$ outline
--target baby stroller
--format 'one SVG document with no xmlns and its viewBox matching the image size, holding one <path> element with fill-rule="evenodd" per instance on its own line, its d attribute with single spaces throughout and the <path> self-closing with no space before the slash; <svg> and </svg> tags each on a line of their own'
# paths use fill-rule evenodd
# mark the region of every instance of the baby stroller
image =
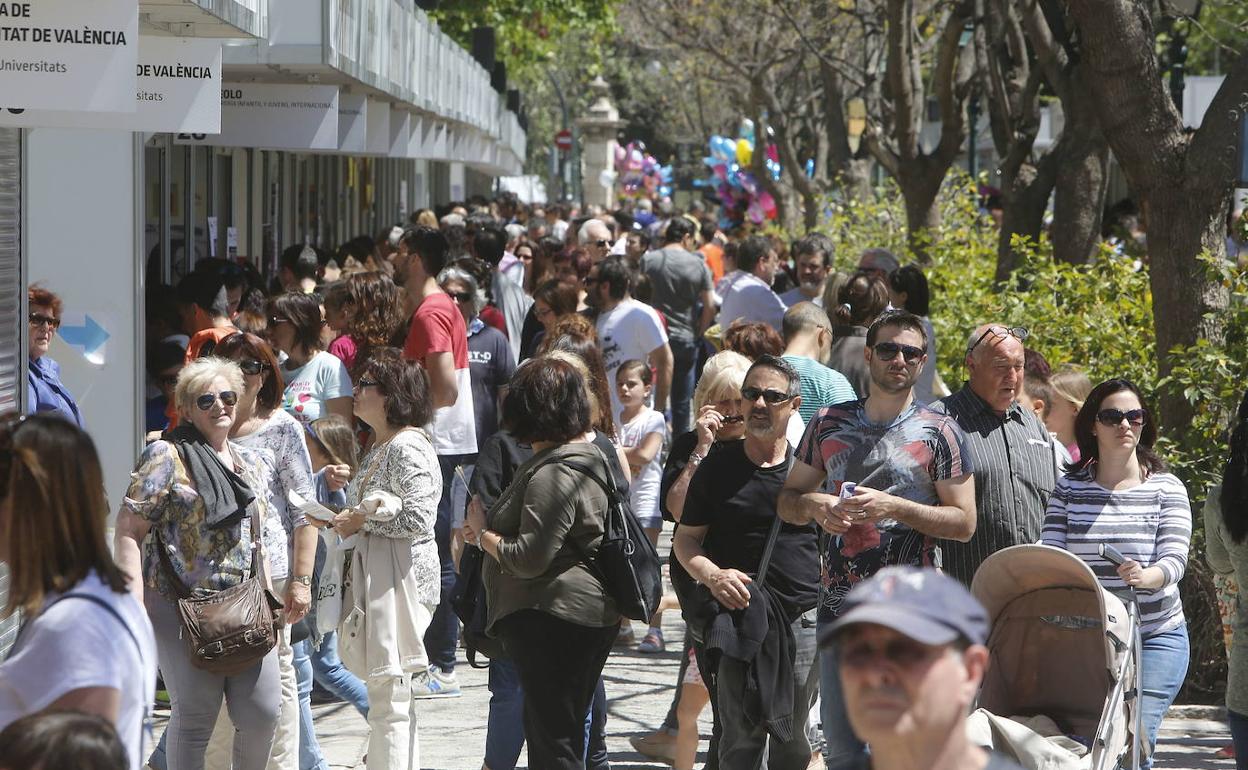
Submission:
<svg viewBox="0 0 1248 770">
<path fill-rule="evenodd" d="M 1136 603 L 1132 595 L 1126 603 L 1101 587 L 1092 571 L 1077 555 L 1045 545 L 1018 545 L 993 554 L 980 567 L 972 581 L 972 592 L 987 610 L 991 629 L 988 645 L 991 657 L 979 698 L 979 709 L 972 718 L 972 735 L 980 744 L 1012 757 L 1026 768 L 1110 770 L 1119 767 L 1137 770 L 1146 747 L 1140 735 L 1139 710 L 1141 644 Z M 1104 556 L 1112 561 L 1117 553 L 1108 548 Z"/>
</svg>

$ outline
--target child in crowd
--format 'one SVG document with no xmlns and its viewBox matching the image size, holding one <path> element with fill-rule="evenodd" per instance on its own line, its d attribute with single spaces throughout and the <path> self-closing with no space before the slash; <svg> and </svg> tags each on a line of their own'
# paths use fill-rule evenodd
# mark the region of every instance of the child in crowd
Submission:
<svg viewBox="0 0 1248 770">
<path fill-rule="evenodd" d="M 59 770 L 71 768 L 86 770 L 128 770 L 129 766 L 125 747 L 119 738 L 112 723 L 98 716 L 74 711 L 57 711 L 53 710 L 34 713 L 12 722 L 0 734 L 0 770 Z"/>
<path fill-rule="evenodd" d="M 340 415 L 327 415 L 308 425 L 305 437 L 314 473 L 314 480 L 319 504 L 338 510 L 346 505 L 345 487 L 357 470 L 359 453 L 357 438 L 351 425 Z M 368 710 L 367 690 L 363 682 L 345 669 L 338 656 L 336 632 L 329 630 L 320 637 L 319 647 L 310 654 L 316 684 L 337 698 L 348 702 L 367 718 Z M 320 600 L 320 577 L 326 559 L 330 541 L 336 546 L 339 537 L 330 529 L 322 529 L 314 573 L 313 613 L 309 615 L 309 622 L 315 632 L 318 621 L 315 613 Z"/>
<path fill-rule="evenodd" d="M 651 398 L 653 375 L 647 364 L 637 360 L 628 360 L 621 364 L 616 373 L 618 394 L 622 409 L 620 415 L 620 445 L 624 448 L 633 479 L 630 489 L 630 502 L 633 510 L 653 544 L 657 544 L 662 522 L 658 501 L 662 469 L 659 455 L 667 436 L 665 416 L 646 405 Z M 655 653 L 664 651 L 660 611 L 652 618 L 649 630 L 638 647 L 640 652 Z"/>
</svg>

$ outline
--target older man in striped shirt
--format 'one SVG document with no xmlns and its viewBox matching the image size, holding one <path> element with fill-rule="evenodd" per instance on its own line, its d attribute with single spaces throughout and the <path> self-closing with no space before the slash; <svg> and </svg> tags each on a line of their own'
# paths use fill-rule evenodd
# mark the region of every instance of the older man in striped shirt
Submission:
<svg viewBox="0 0 1248 770">
<path fill-rule="evenodd" d="M 953 417 L 965 436 L 965 447 L 974 475 L 978 520 L 975 532 L 968 542 L 942 541 L 944 569 L 968 586 L 978 566 L 992 553 L 1012 545 L 1038 542 L 1048 499 L 1057 481 L 1051 437 L 1038 417 L 1015 402 L 1024 378 L 1024 343 L 1028 336 L 1026 328 L 994 323 L 978 326 L 968 339 L 966 362 L 969 378 L 961 390 L 931 405 L 934 410 Z"/>
</svg>

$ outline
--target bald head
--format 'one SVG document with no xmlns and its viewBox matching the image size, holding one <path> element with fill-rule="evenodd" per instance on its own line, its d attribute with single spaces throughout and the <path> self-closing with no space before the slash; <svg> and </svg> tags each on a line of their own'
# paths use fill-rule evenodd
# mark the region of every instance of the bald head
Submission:
<svg viewBox="0 0 1248 770">
<path fill-rule="evenodd" d="M 1003 414 L 1016 399 L 1023 383 L 1025 355 L 1023 342 L 1017 329 L 996 323 L 980 325 L 968 338 L 968 352 L 966 358 L 969 387 L 998 414 Z"/>
</svg>

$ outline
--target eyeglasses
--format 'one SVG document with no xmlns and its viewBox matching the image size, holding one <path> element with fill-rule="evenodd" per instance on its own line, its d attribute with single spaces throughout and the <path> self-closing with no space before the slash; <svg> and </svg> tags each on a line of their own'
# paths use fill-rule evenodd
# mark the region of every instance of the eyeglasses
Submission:
<svg viewBox="0 0 1248 770">
<path fill-rule="evenodd" d="M 363 378 L 358 381 L 355 389 L 358 391 L 366 388 L 375 387 L 379 387 L 380 383 L 375 380 L 363 379 Z"/>
<path fill-rule="evenodd" d="M 598 239 L 593 242 L 596 247 L 601 248 L 608 248 L 611 244 L 610 240 L 602 239 Z"/>
<path fill-rule="evenodd" d="M 61 324 L 61 320 L 57 318 L 37 313 L 30 313 L 28 317 L 30 326 L 48 326 L 56 330 Z"/>
<path fill-rule="evenodd" d="M 195 402 L 198 409 L 205 412 L 211 410 L 219 398 L 224 407 L 232 407 L 236 405 L 238 401 L 238 394 L 234 391 L 223 391 L 217 394 L 208 393 L 198 396 Z"/>
<path fill-rule="evenodd" d="M 550 315 L 554 315 L 554 311 L 550 307 L 544 308 L 537 308 L 535 305 L 534 310 L 534 316 L 540 320 Z"/>
<path fill-rule="evenodd" d="M 470 302 L 475 298 L 472 292 L 446 292 L 459 303 L 465 303 Z"/>
<path fill-rule="evenodd" d="M 1112 408 L 1107 408 L 1099 411 L 1096 415 L 1097 421 L 1108 427 L 1115 427 L 1121 424 L 1124 417 L 1130 425 L 1137 427 L 1142 426 L 1145 422 L 1147 412 L 1143 409 L 1135 409 L 1124 411 Z"/>
<path fill-rule="evenodd" d="M 845 644 L 840 649 L 840 664 L 851 669 L 859 669 L 871 666 L 880 656 L 889 664 L 902 669 L 909 669 L 926 661 L 946 648 L 929 646 L 907 638 L 891 640 L 880 648 L 865 642 Z"/>
<path fill-rule="evenodd" d="M 750 402 L 754 402 L 761 396 L 766 404 L 771 405 L 777 405 L 788 401 L 794 398 L 798 394 L 790 394 L 774 389 L 761 389 L 751 386 L 746 386 L 741 389 L 741 394 L 743 399 Z"/>
<path fill-rule="evenodd" d="M 1029 332 L 1024 326 L 1012 327 L 990 326 L 967 349 L 967 355 L 970 355 L 983 340 L 991 334 L 997 337 L 1002 338 L 1012 336 L 1023 342 L 1027 340 L 1029 336 Z"/>
<path fill-rule="evenodd" d="M 290 319 L 282 317 L 276 316 L 271 316 L 269 319 L 270 324 L 274 325 L 278 325 L 284 323 L 293 323 Z"/>
<path fill-rule="evenodd" d="M 922 349 L 914 346 L 888 342 L 879 342 L 873 348 L 874 353 L 883 361 L 892 361 L 899 353 L 903 355 L 906 364 L 912 365 L 918 362 L 926 352 Z"/>
<path fill-rule="evenodd" d="M 267 364 L 259 360 L 253 359 L 247 359 L 236 362 L 244 374 L 253 376 L 258 375 L 267 368 L 269 368 Z"/>
</svg>

